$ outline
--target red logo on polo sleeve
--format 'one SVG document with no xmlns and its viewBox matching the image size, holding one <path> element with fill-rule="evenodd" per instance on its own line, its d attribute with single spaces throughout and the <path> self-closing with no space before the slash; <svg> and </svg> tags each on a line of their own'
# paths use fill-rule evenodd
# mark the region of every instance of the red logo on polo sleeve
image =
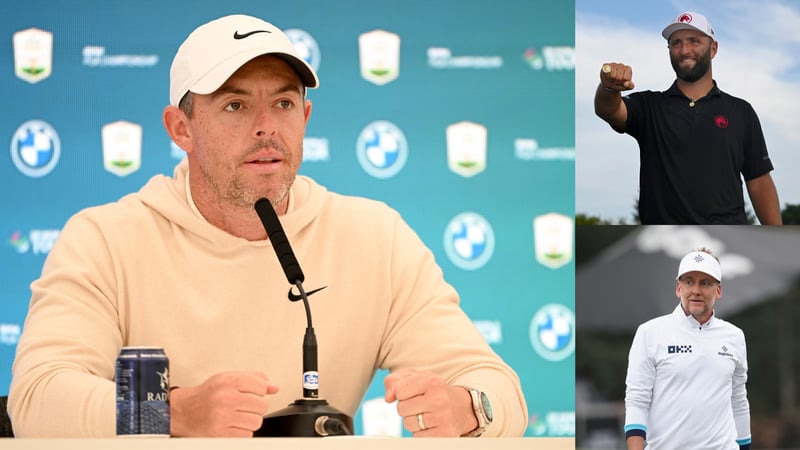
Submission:
<svg viewBox="0 0 800 450">
<path fill-rule="evenodd" d="M 729 124 L 728 118 L 723 115 L 719 115 L 714 118 L 714 122 L 717 127 L 720 128 L 727 128 Z"/>
</svg>

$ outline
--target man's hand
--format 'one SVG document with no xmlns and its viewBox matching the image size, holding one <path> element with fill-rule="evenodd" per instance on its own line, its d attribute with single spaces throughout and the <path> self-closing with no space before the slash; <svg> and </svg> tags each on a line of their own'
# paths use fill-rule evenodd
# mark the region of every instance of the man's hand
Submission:
<svg viewBox="0 0 800 450">
<path fill-rule="evenodd" d="M 187 437 L 252 437 L 254 431 L 261 427 L 262 419 L 268 408 L 267 394 L 275 394 L 279 388 L 270 382 L 265 374 L 257 372 L 226 372 L 212 376 L 200 385 L 192 387 L 182 387 L 173 389 L 170 393 L 171 435 Z"/>
<path fill-rule="evenodd" d="M 601 66 L 600 77 L 601 85 L 608 90 L 621 91 L 630 90 L 634 88 L 634 84 L 632 81 L 632 67 L 618 63 L 606 63 Z"/>
<path fill-rule="evenodd" d="M 627 120 L 627 108 L 621 96 L 621 91 L 630 90 L 634 88 L 634 84 L 632 81 L 632 69 L 627 65 L 616 63 L 606 63 L 601 66 L 600 73 L 600 84 L 596 90 L 594 102 L 595 112 L 598 116 L 610 124 L 612 128 L 619 132 L 624 132 Z"/>
<path fill-rule="evenodd" d="M 449 385 L 439 376 L 433 373 L 410 370 L 402 370 L 389 374 L 384 380 L 386 391 L 385 400 L 390 403 L 397 400 L 397 411 L 403 418 L 403 426 L 412 433 L 414 437 L 457 437 L 474 430 L 477 426 L 469 392 L 463 387 Z"/>
</svg>

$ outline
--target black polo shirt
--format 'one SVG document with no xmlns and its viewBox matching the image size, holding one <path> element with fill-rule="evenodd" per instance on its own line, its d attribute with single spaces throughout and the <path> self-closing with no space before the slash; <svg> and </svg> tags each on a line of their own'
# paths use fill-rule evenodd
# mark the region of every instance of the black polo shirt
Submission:
<svg viewBox="0 0 800 450">
<path fill-rule="evenodd" d="M 721 91 L 714 81 L 714 87 L 706 96 L 693 102 L 683 94 L 675 83 L 665 92 L 645 91 L 631 94 L 624 98 L 628 113 L 625 132 L 637 139 L 640 149 L 640 188 L 639 213 L 642 224 L 745 224 L 746 220 L 741 176 L 747 181 L 765 174 L 773 169 L 757 115 L 749 103 Z"/>
</svg>

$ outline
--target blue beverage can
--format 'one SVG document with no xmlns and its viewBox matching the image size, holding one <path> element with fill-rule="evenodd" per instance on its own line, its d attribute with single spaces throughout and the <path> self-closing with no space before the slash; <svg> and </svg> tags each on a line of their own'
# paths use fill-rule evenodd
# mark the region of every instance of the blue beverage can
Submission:
<svg viewBox="0 0 800 450">
<path fill-rule="evenodd" d="M 169 386 L 169 361 L 163 349 L 155 347 L 123 347 L 116 362 L 115 374 L 116 384 L 116 427 L 118 436 L 170 436 Z"/>
</svg>

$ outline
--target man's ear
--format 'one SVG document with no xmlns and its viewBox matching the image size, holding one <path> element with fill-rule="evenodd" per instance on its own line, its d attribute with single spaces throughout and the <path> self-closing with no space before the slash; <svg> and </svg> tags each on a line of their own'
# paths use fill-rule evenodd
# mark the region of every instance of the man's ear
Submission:
<svg viewBox="0 0 800 450">
<path fill-rule="evenodd" d="M 192 141 L 188 125 L 188 118 L 182 110 L 175 106 L 167 105 L 163 111 L 162 120 L 165 128 L 172 141 L 189 154 L 192 150 Z"/>
</svg>

